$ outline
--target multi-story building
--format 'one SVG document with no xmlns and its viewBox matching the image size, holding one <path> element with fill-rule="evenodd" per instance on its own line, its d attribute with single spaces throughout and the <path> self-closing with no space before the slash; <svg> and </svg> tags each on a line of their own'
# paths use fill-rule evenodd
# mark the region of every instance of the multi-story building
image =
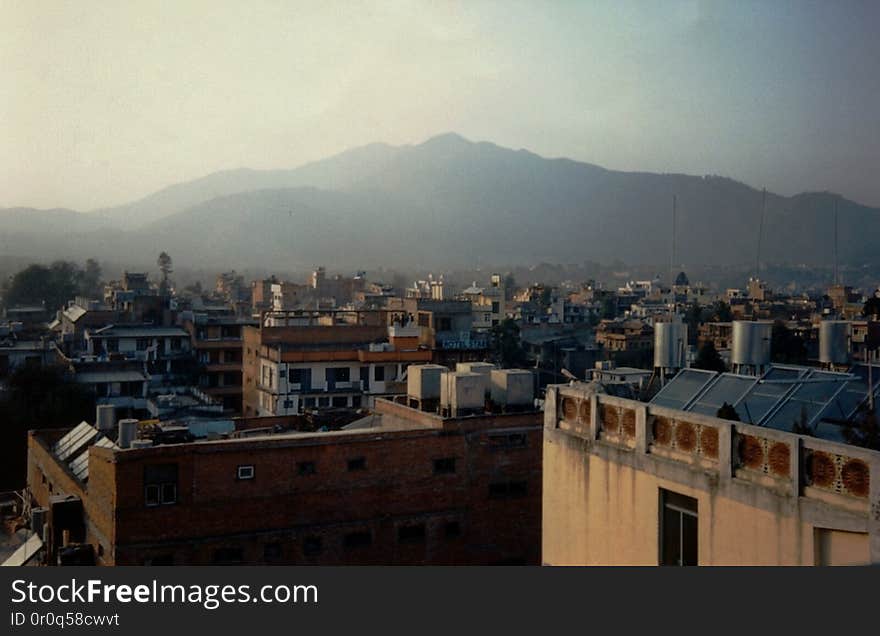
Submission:
<svg viewBox="0 0 880 636">
<path fill-rule="evenodd" d="M 548 387 L 545 405 L 542 561 L 551 565 L 815 565 L 880 563 L 880 453 L 865 448 L 775 429 L 772 424 L 757 426 L 715 417 L 716 402 L 727 400 L 735 403 L 744 392 L 753 413 L 786 399 L 794 384 L 780 385 L 781 393 L 770 384 L 728 375 L 713 383 L 710 373 L 695 384 L 688 378 L 665 397 L 689 401 L 696 394 L 696 406 L 690 410 L 620 398 L 597 393 L 590 384 Z M 816 384 L 804 384 L 806 393 L 815 393 Z M 734 380 L 746 387 L 730 386 Z"/>
<path fill-rule="evenodd" d="M 373 396 L 401 392 L 406 368 L 409 364 L 431 362 L 432 352 L 419 344 L 419 330 L 418 326 L 389 323 L 387 313 L 375 311 L 353 312 L 272 313 L 264 316 L 259 326 L 244 326 L 244 348 L 243 399 L 245 415 L 283 415 L 301 413 L 307 408 L 336 407 L 359 407 L 368 405 Z"/>
<path fill-rule="evenodd" d="M 475 281 L 472 286 L 465 289 L 461 292 L 461 297 L 471 302 L 473 310 L 473 328 L 481 330 L 487 330 L 500 324 L 507 316 L 505 289 L 500 275 L 492 274 L 489 287 L 477 287 Z"/>
<path fill-rule="evenodd" d="M 199 364 L 199 376 L 198 385 L 201 390 L 221 402 L 226 408 L 238 413 L 242 413 L 243 359 L 243 346 L 242 331 L 245 326 L 258 326 L 259 320 L 229 316 L 212 316 L 201 314 L 194 314 L 183 319 L 183 327 L 190 335 L 192 348 Z"/>
<path fill-rule="evenodd" d="M 653 348 L 653 328 L 649 325 L 640 320 L 628 320 L 626 321 L 602 321 L 596 330 L 596 343 L 611 352 L 643 351 Z"/>
<path fill-rule="evenodd" d="M 116 436 L 111 430 L 98 431 L 86 423 L 69 432 L 53 430 L 31 431 L 28 450 L 28 490 L 32 504 L 32 525 L 46 523 L 44 561 L 55 563 L 67 536 L 67 552 L 76 551 L 81 561 L 102 565 L 253 564 L 540 564 L 542 428 L 540 412 L 481 413 L 445 418 L 379 398 L 374 413 L 342 431 L 291 434 L 241 430 L 225 439 L 186 441 L 178 435 L 167 444 Z M 276 425 L 284 418 L 263 418 Z"/>
</svg>

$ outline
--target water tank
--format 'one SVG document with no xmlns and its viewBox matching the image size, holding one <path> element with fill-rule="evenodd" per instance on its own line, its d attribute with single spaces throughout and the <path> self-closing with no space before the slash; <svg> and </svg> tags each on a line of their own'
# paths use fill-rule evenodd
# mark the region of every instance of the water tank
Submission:
<svg viewBox="0 0 880 636">
<path fill-rule="evenodd" d="M 531 371 L 512 369 L 495 369 L 490 372 L 491 392 L 492 401 L 496 404 L 508 406 L 524 406 L 533 404 L 534 396 L 534 379 Z"/>
<path fill-rule="evenodd" d="M 460 362 L 456 364 L 456 372 L 469 373 L 476 373 L 488 375 L 491 371 L 497 367 L 493 364 L 484 362 Z"/>
<path fill-rule="evenodd" d="M 112 405 L 98 405 L 96 411 L 96 428 L 103 433 L 111 432 L 116 426 L 115 415 L 115 407 Z"/>
<path fill-rule="evenodd" d="M 489 375 L 480 373 L 458 372 L 448 372 L 442 374 L 440 403 L 453 417 L 464 412 L 482 411 L 485 405 L 485 396 L 488 385 Z"/>
<path fill-rule="evenodd" d="M 131 447 L 131 443 L 135 440 L 137 435 L 138 421 L 137 419 L 121 419 L 118 424 L 119 429 L 117 441 L 117 444 L 120 448 L 125 449 Z"/>
<path fill-rule="evenodd" d="M 665 369 L 679 369 L 685 367 L 684 353 L 687 346 L 687 325 L 681 322 L 656 322 L 654 326 L 654 367 Z"/>
<path fill-rule="evenodd" d="M 440 365 L 428 364 L 423 365 L 411 365 L 407 371 L 407 396 L 420 400 L 440 399 L 440 387 L 441 375 L 449 370 L 445 367 Z"/>
<path fill-rule="evenodd" d="M 850 362 L 850 323 L 846 321 L 822 321 L 819 326 L 819 359 L 822 364 L 845 365 Z"/>
<path fill-rule="evenodd" d="M 771 357 L 772 322 L 766 321 L 733 321 L 731 361 L 734 366 L 747 366 L 762 367 L 770 364 Z"/>
</svg>

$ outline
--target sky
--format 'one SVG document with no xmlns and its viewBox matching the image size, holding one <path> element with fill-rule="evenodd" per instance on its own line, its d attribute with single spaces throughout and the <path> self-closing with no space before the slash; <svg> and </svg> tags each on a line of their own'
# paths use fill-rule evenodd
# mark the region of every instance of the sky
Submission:
<svg viewBox="0 0 880 636">
<path fill-rule="evenodd" d="M 413 144 L 447 131 L 550 157 L 563 156 L 621 170 L 725 175 L 784 195 L 829 189 L 866 204 L 880 206 L 880 37 L 880 2 L 697 1 L 592 1 L 334 2 L 183 0 L 115 3 L 90 1 L 0 0 L 0 206 L 67 207 L 84 211 L 129 202 L 170 184 L 233 168 L 290 168 L 368 143 Z"/>
</svg>

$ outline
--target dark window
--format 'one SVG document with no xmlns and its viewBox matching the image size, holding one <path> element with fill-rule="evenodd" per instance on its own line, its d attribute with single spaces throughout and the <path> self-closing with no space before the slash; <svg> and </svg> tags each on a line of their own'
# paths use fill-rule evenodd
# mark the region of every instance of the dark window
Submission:
<svg viewBox="0 0 880 636">
<path fill-rule="evenodd" d="M 302 368 L 290 368 L 288 371 L 288 379 L 290 383 L 295 384 L 302 384 Z"/>
<path fill-rule="evenodd" d="M 304 405 L 307 408 L 311 408 L 315 406 L 316 402 L 315 398 L 311 397 L 305 398 Z"/>
<path fill-rule="evenodd" d="M 144 560 L 144 565 L 149 566 L 170 566 L 174 565 L 174 561 L 173 554 L 165 554 L 161 555 L 158 555 L 150 559 Z"/>
<path fill-rule="evenodd" d="M 445 523 L 444 531 L 446 538 L 453 538 L 461 536 L 461 529 L 459 521 L 449 521 Z"/>
<path fill-rule="evenodd" d="M 522 448 L 527 446 L 527 433 L 508 433 L 506 434 L 490 434 L 488 437 L 489 446 L 492 448 Z"/>
<path fill-rule="evenodd" d="M 507 482 L 498 482 L 490 483 L 489 488 L 489 494 L 490 498 L 516 498 L 525 496 L 527 493 L 527 481 L 509 481 Z"/>
<path fill-rule="evenodd" d="M 255 470 L 253 465 L 239 465 L 237 468 L 237 480 L 250 480 L 254 478 L 255 474 Z"/>
<path fill-rule="evenodd" d="M 314 461 L 310 461 L 297 462 L 297 471 L 299 475 L 303 476 L 308 475 L 312 475 L 316 473 L 316 466 Z"/>
<path fill-rule="evenodd" d="M 423 524 L 403 526 L 398 528 L 398 541 L 402 543 L 407 542 L 421 542 L 425 540 L 425 525 Z"/>
<path fill-rule="evenodd" d="M 167 505 L 177 503 L 177 485 L 178 481 L 176 464 L 158 464 L 144 467 L 144 481 L 145 505 L 150 506 Z"/>
<path fill-rule="evenodd" d="M 145 351 L 150 345 L 150 338 L 138 338 L 136 341 L 136 347 L 138 351 Z"/>
<path fill-rule="evenodd" d="M 455 473 L 455 458 L 442 458 L 433 460 L 434 474 L 446 474 Z"/>
<path fill-rule="evenodd" d="M 360 532 L 347 533 L 344 538 L 344 546 L 347 548 L 352 548 L 365 547 L 371 545 L 372 541 L 372 537 L 370 531 L 364 531 Z"/>
<path fill-rule="evenodd" d="M 330 403 L 330 398 L 328 397 L 319 397 L 318 400 L 318 406 L 321 407 L 328 407 Z"/>
<path fill-rule="evenodd" d="M 352 399 L 352 407 L 355 408 L 359 408 L 361 405 L 361 396 L 353 396 Z"/>
<path fill-rule="evenodd" d="M 500 305 L 499 301 L 493 301 L 492 304 L 492 313 L 496 313 L 495 314 L 499 313 L 500 309 Z"/>
<path fill-rule="evenodd" d="M 280 559 L 282 555 L 282 547 L 280 543 L 275 542 L 271 543 L 264 544 L 264 561 L 274 561 Z"/>
<path fill-rule="evenodd" d="M 661 513 L 660 542 L 660 564 L 674 566 L 693 566 L 698 565 L 698 527 L 697 500 L 677 493 L 661 489 L 660 493 Z"/>
<path fill-rule="evenodd" d="M 376 381 L 384 381 L 385 377 L 385 367 L 381 365 L 375 367 L 375 373 L 374 377 Z"/>
<path fill-rule="evenodd" d="M 357 471 L 366 469 L 366 461 L 364 457 L 356 457 L 348 460 L 347 465 L 349 471 Z"/>
<path fill-rule="evenodd" d="M 213 563 L 218 565 L 227 564 L 237 564 L 243 562 L 243 549 L 239 547 L 226 547 L 216 549 L 213 554 Z"/>
<path fill-rule="evenodd" d="M 321 553 L 322 549 L 322 541 L 321 537 L 315 536 L 309 536 L 304 538 L 303 547 L 303 553 L 307 556 L 315 556 Z"/>
<path fill-rule="evenodd" d="M 344 396 L 337 396 L 332 398 L 332 405 L 335 407 L 347 407 L 348 398 Z"/>
<path fill-rule="evenodd" d="M 347 367 L 336 367 L 326 369 L 326 378 L 328 382 L 332 381 L 339 382 L 350 382 L 350 369 Z"/>
</svg>

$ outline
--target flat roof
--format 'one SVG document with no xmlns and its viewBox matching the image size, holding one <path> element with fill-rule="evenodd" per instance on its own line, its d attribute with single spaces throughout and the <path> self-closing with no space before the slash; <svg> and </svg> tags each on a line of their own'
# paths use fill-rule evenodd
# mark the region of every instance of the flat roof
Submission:
<svg viewBox="0 0 880 636">
<path fill-rule="evenodd" d="M 84 383 L 98 383 L 127 382 L 146 381 L 147 377 L 141 371 L 127 370 L 121 370 L 117 371 L 95 371 L 77 372 L 74 377 L 75 382 Z"/>
<path fill-rule="evenodd" d="M 189 333 L 182 328 L 178 327 L 144 326 L 134 327 L 110 326 L 94 331 L 90 331 L 90 337 L 95 338 L 118 337 L 167 337 L 171 336 L 188 337 Z"/>
</svg>

